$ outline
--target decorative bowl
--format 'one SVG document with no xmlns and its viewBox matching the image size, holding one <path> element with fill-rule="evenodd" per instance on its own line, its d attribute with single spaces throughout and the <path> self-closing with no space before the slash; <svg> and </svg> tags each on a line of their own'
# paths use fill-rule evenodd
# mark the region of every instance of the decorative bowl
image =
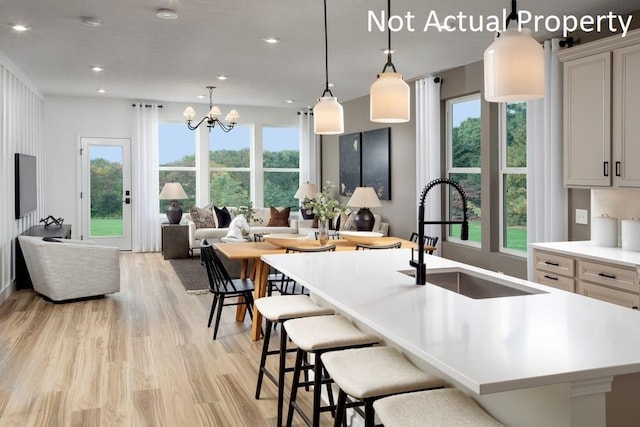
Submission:
<svg viewBox="0 0 640 427">
<path fill-rule="evenodd" d="M 264 236 L 264 240 L 269 243 L 280 247 L 285 248 L 288 246 L 295 246 L 295 244 L 305 240 L 309 240 L 309 236 L 305 234 L 276 233 L 272 234 L 268 234 Z"/>
<path fill-rule="evenodd" d="M 359 244 L 360 243 L 365 244 L 369 244 L 381 238 L 383 234 L 379 232 L 355 231 L 340 231 L 340 237 L 344 239 L 353 243 Z"/>
</svg>

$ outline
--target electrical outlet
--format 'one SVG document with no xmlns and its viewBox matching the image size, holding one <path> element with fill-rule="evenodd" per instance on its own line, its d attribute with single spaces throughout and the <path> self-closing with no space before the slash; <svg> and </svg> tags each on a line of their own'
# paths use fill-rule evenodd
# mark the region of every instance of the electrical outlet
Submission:
<svg viewBox="0 0 640 427">
<path fill-rule="evenodd" d="M 588 223 L 588 210 L 584 209 L 576 209 L 575 214 L 575 220 L 576 224 L 583 224 L 587 225 Z"/>
</svg>

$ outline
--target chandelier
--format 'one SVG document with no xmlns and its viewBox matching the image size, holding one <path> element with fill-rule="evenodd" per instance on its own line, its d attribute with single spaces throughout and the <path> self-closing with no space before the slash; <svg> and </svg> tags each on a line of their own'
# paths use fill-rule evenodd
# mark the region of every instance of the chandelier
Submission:
<svg viewBox="0 0 640 427">
<path fill-rule="evenodd" d="M 210 132 L 217 125 L 225 132 L 229 132 L 235 125 L 239 116 L 238 112 L 234 109 L 231 110 L 224 119 L 228 124 L 223 123 L 218 117 L 222 114 L 218 107 L 213 105 L 212 98 L 212 93 L 216 86 L 206 86 L 209 91 L 209 112 L 194 126 L 192 123 L 196 114 L 195 110 L 190 105 L 183 111 L 183 116 L 186 120 L 189 130 L 196 130 L 202 123 L 206 121 Z"/>
</svg>

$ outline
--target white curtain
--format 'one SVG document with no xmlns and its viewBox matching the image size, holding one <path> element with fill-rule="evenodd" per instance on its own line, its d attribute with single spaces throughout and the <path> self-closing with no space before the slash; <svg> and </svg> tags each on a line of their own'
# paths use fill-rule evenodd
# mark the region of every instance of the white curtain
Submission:
<svg viewBox="0 0 640 427">
<path fill-rule="evenodd" d="M 543 99 L 528 102 L 527 107 L 527 229 L 528 243 L 555 241 L 563 241 L 567 239 L 567 220 L 568 216 L 567 199 L 567 192 L 563 185 L 563 176 L 562 105 L 563 87 L 562 64 L 553 54 L 560 49 L 559 39 L 551 39 L 544 42 L 545 66 L 545 95 Z M 533 252 L 530 248 L 528 254 L 528 279 L 533 280 L 534 265 Z"/>
<path fill-rule="evenodd" d="M 300 184 L 309 182 L 317 185 L 319 189 L 321 188 L 319 168 L 319 143 L 316 136 L 313 131 L 313 119 L 312 110 L 299 112 L 299 130 L 300 152 Z"/>
<path fill-rule="evenodd" d="M 158 162 L 159 158 L 158 137 L 158 104 L 147 105 L 139 104 L 135 107 L 135 115 L 137 130 L 133 153 L 133 169 L 132 198 L 133 222 L 132 226 L 133 252 L 156 252 L 160 250 L 160 216 L 158 211 L 159 201 L 159 183 Z"/>
<path fill-rule="evenodd" d="M 431 76 L 415 82 L 416 100 L 416 207 L 424 186 L 431 181 L 441 177 L 441 140 L 440 117 L 440 79 Z M 441 203 L 441 189 L 439 185 L 430 191 L 425 202 L 425 220 L 439 220 L 442 214 Z M 442 241 L 441 225 L 427 225 L 425 229 L 425 235 L 437 237 Z M 435 254 L 440 255 L 440 244 L 438 244 Z"/>
</svg>

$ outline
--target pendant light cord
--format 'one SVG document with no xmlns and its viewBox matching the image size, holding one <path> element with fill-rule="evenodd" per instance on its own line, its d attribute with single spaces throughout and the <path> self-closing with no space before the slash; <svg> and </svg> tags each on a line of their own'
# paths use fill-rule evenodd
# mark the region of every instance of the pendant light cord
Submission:
<svg viewBox="0 0 640 427">
<path fill-rule="evenodd" d="M 516 22 L 517 23 L 518 22 L 518 18 L 516 0 L 511 0 L 511 11 L 506 20 L 505 27 L 505 29 L 508 28 L 509 24 L 512 20 Z"/>
<path fill-rule="evenodd" d="M 324 25 L 325 47 L 325 89 L 322 95 L 323 98 L 327 93 L 332 97 L 334 96 L 329 88 L 328 75 L 328 38 L 327 33 L 328 35 L 327 24 L 327 4 L 326 0 L 324 0 Z"/>
<path fill-rule="evenodd" d="M 383 68 L 382 73 L 384 73 L 388 67 L 392 68 L 394 73 L 397 72 L 395 67 L 393 63 L 392 63 L 391 40 L 391 31 L 389 27 L 390 12 L 390 8 L 391 0 L 387 0 L 387 25 L 388 41 L 387 58 L 387 62 Z"/>
</svg>

